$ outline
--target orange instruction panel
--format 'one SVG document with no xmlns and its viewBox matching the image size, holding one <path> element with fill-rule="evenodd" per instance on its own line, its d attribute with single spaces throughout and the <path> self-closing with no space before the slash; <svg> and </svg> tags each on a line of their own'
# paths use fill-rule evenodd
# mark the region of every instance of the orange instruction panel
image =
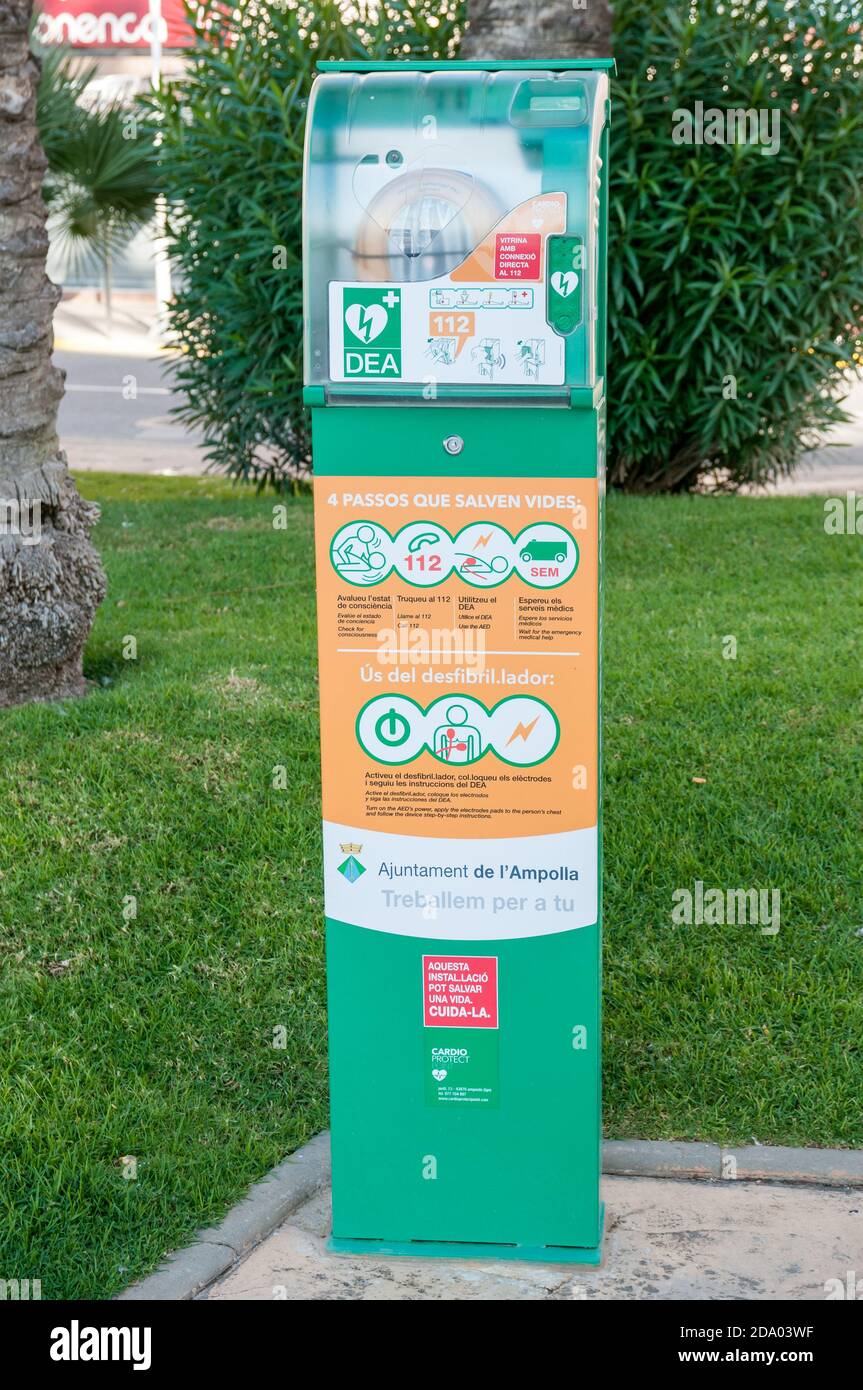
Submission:
<svg viewBox="0 0 863 1390">
<path fill-rule="evenodd" d="M 405 846 L 406 836 L 447 842 L 457 858 L 465 842 L 493 841 L 498 862 L 515 840 L 522 858 L 530 840 L 550 882 L 563 881 L 578 903 L 572 915 L 545 929 L 559 930 L 596 919 L 598 550 L 597 480 L 354 478 L 340 476 L 315 482 L 325 846 L 364 842 L 366 860 L 397 864 L 419 844 Z M 353 922 L 366 898 L 381 930 L 371 881 L 349 895 Z M 492 875 L 481 853 L 473 876 Z"/>
</svg>

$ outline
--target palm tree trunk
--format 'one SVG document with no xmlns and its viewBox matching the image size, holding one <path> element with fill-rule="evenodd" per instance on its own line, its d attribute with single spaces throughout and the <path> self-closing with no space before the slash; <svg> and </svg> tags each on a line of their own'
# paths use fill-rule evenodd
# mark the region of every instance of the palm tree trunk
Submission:
<svg viewBox="0 0 863 1390">
<path fill-rule="evenodd" d="M 105 593 L 105 575 L 88 535 L 99 510 L 79 497 L 56 436 L 57 408 L 63 393 L 64 374 L 52 365 L 53 334 L 52 317 L 60 292 L 46 277 L 46 215 L 41 190 L 45 162 L 34 115 L 39 66 L 29 53 L 28 27 L 33 0 L 0 0 L 0 706 L 36 699 L 55 699 L 85 693 L 81 656 L 97 607 Z"/>
<path fill-rule="evenodd" d="M 567 59 L 610 55 L 612 15 L 608 0 L 583 0 L 580 5 L 574 0 L 468 0 L 468 27 L 458 55 L 466 59 L 497 59 L 542 58 Z"/>
</svg>

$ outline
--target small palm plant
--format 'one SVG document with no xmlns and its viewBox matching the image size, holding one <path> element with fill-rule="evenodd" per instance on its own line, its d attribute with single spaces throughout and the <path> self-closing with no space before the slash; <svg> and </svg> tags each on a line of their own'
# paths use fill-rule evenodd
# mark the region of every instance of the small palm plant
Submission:
<svg viewBox="0 0 863 1390">
<path fill-rule="evenodd" d="M 37 119 L 49 167 L 43 189 L 48 208 L 52 236 L 74 266 L 97 265 L 102 277 L 107 319 L 111 320 L 112 262 L 139 230 L 153 218 L 158 192 L 155 134 L 142 109 L 116 100 L 96 104 L 88 100 L 88 88 L 96 72 L 94 64 L 76 72 L 65 54 L 51 48 L 42 55 L 42 74 L 38 92 Z"/>
</svg>

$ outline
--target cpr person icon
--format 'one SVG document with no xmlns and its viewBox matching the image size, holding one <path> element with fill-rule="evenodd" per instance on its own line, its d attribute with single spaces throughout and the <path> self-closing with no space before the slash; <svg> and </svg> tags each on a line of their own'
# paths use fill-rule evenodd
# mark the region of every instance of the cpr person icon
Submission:
<svg viewBox="0 0 863 1390">
<path fill-rule="evenodd" d="M 448 763 L 469 763 L 479 757 L 482 750 L 479 730 L 467 723 L 468 713 L 463 705 L 453 704 L 446 711 L 447 724 L 436 727 L 433 738 L 433 750 L 436 757 Z"/>
<path fill-rule="evenodd" d="M 331 553 L 335 567 L 342 578 L 358 584 L 373 584 L 384 578 L 390 567 L 390 558 L 388 551 L 391 546 L 390 538 L 385 530 L 377 525 L 364 522 L 356 525 L 352 524 L 342 528 L 333 539 Z"/>
</svg>

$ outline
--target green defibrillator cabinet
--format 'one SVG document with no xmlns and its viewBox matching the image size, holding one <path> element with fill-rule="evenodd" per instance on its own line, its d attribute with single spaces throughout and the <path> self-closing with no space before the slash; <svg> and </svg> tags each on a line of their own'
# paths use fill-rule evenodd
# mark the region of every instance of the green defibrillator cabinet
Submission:
<svg viewBox="0 0 863 1390">
<path fill-rule="evenodd" d="M 305 401 L 311 409 L 315 496 L 333 1171 L 333 1248 L 340 1251 L 596 1262 L 600 1245 L 600 581 L 604 452 L 609 59 L 577 62 L 321 63 L 308 112 L 304 191 Z"/>
</svg>

